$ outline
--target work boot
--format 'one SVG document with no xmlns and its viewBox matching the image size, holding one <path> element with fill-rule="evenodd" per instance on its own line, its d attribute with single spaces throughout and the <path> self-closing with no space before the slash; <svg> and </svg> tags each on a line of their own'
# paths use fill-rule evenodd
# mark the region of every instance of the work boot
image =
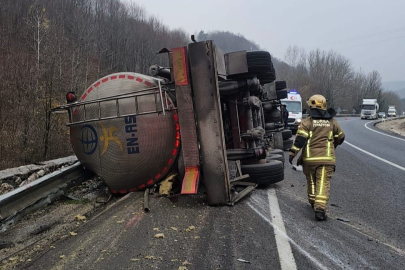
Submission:
<svg viewBox="0 0 405 270">
<path fill-rule="evenodd" d="M 316 209 L 315 212 L 315 219 L 318 221 L 322 221 L 327 220 L 326 212 L 325 211 L 320 209 Z"/>
</svg>

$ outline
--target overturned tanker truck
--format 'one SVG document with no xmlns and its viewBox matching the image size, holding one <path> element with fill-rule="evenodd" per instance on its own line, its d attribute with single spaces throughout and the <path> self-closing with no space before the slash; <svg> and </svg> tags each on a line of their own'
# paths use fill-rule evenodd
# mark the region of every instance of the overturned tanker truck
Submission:
<svg viewBox="0 0 405 270">
<path fill-rule="evenodd" d="M 276 78 L 270 54 L 265 51 L 223 53 L 212 41 L 192 42 L 187 46 L 169 50 L 163 49 L 160 53 L 168 55 L 170 67 L 150 66 L 151 76 L 129 72 L 116 73 L 103 77 L 91 85 L 78 100 L 72 91 L 67 94 L 67 104 L 59 107 L 55 110 L 68 110 L 71 144 L 80 162 L 103 179 L 112 194 L 123 194 L 146 189 L 160 182 L 175 172 L 178 176 L 178 194 L 197 194 L 200 182 L 205 185 L 209 205 L 232 204 L 251 191 L 258 185 L 263 186 L 281 181 L 284 177 L 284 151 L 276 149 L 277 138 L 282 136 L 283 124 L 279 109 L 280 102 L 287 94 L 285 82 L 274 82 Z M 239 185 L 238 192 L 234 192 Z"/>
</svg>

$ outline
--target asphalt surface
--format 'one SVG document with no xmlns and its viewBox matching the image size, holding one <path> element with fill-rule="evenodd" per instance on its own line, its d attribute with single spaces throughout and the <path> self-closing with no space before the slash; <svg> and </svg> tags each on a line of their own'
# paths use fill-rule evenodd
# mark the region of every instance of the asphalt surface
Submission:
<svg viewBox="0 0 405 270">
<path fill-rule="evenodd" d="M 151 210 L 148 214 L 142 211 L 142 192 L 127 195 L 74 231 L 77 235 L 70 235 L 56 242 L 39 257 L 25 264 L 26 269 L 295 269 L 405 269 L 405 193 L 404 160 L 405 141 L 373 132 L 363 125 L 368 122 L 357 118 L 339 119 L 349 144 L 345 143 L 337 149 L 337 168 L 332 180 L 328 213 L 329 219 L 325 222 L 316 222 L 306 197 L 306 181 L 302 172 L 294 171 L 288 163 L 285 169 L 285 180 L 266 189 L 255 190 L 249 197 L 232 207 L 211 207 L 204 204 L 204 195 L 181 197 L 175 204 L 165 198 L 150 198 Z M 278 201 L 280 213 L 275 208 Z M 160 232 L 164 238 L 156 238 Z M 364 153 L 365 150 L 374 156 Z"/>
</svg>

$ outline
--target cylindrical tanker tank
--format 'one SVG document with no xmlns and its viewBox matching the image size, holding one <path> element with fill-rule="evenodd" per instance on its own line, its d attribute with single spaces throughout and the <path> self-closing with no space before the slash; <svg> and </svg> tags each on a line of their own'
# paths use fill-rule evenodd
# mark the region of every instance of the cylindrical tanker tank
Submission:
<svg viewBox="0 0 405 270">
<path fill-rule="evenodd" d="M 158 82 L 155 78 L 140 74 L 126 72 L 108 75 L 97 81 L 86 90 L 79 100 L 81 104 L 71 109 L 72 121 L 70 128 L 72 146 L 80 162 L 87 168 L 93 171 L 105 181 L 111 192 L 124 194 L 130 192 L 144 189 L 162 180 L 174 164 L 179 151 L 180 143 L 180 137 L 177 113 L 174 109 L 173 101 L 168 98 L 162 102 L 159 93 Z M 165 115 L 162 114 L 162 105 L 169 108 Z"/>
</svg>

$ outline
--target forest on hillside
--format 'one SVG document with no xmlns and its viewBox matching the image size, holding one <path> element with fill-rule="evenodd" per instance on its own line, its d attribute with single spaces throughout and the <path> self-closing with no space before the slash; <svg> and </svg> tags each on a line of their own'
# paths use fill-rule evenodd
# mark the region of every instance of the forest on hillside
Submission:
<svg viewBox="0 0 405 270">
<path fill-rule="evenodd" d="M 65 103 L 65 94 L 69 91 L 75 91 L 79 96 L 92 83 L 99 78 L 110 73 L 128 71 L 146 73 L 151 64 L 164 63 L 165 57 L 155 54 L 164 47 L 171 48 L 186 45 L 190 37 L 182 30 L 170 30 L 153 16 L 148 16 L 144 9 L 135 4 L 127 5 L 117 0 L 0 0 L 0 96 L 2 97 L 0 105 L 0 169 L 21 165 L 72 154 L 69 140 L 66 115 L 50 115 L 49 110 L 56 105 Z"/>
</svg>

